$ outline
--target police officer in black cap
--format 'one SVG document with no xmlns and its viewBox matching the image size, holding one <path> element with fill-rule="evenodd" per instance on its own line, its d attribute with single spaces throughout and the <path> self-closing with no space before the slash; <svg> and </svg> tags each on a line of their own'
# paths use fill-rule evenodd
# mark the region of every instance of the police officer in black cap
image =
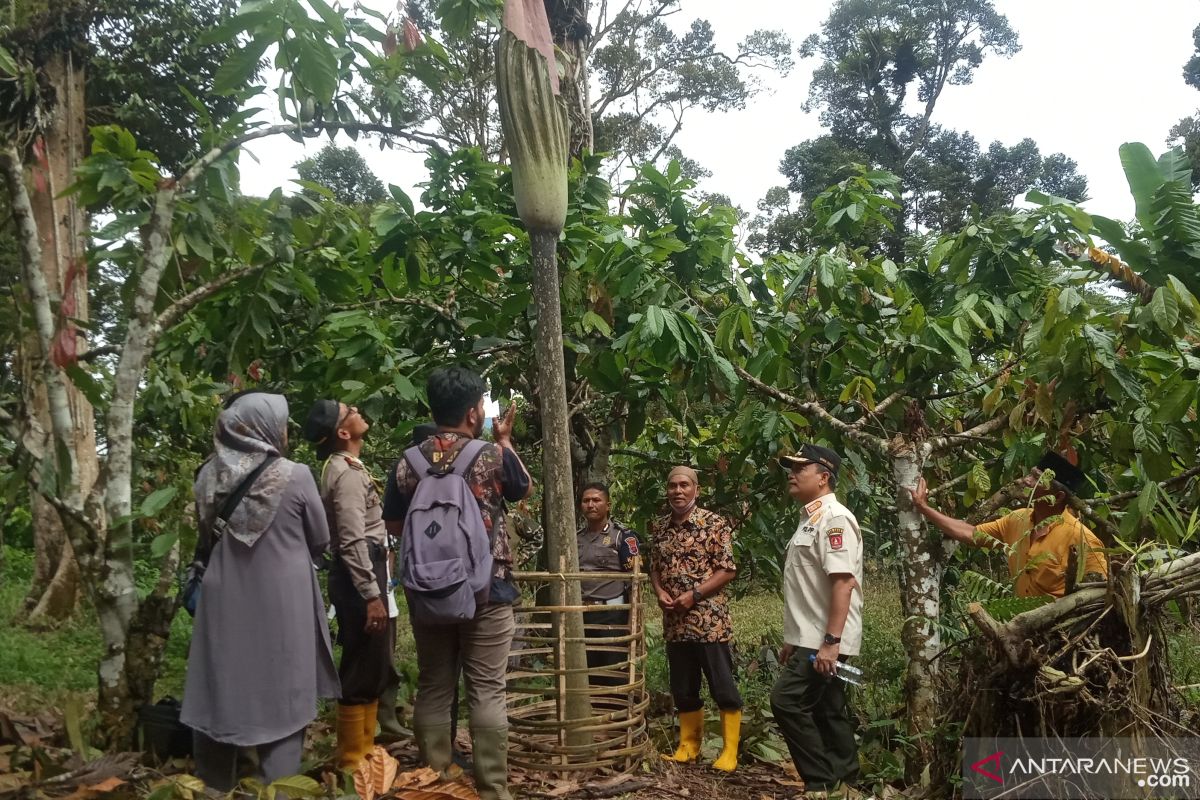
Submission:
<svg viewBox="0 0 1200 800">
<path fill-rule="evenodd" d="M 806 443 L 796 454 L 781 457 L 778 462 L 788 473 L 788 493 L 801 508 L 800 520 L 788 545 L 783 580 L 785 611 L 781 674 L 771 692 L 772 709 L 795 765 L 806 785 L 806 797 L 859 796 L 852 788 L 860 773 L 855 731 L 842 680 L 835 676 L 838 662 L 859 654 L 862 638 L 863 578 L 863 544 L 856 516 L 834 495 L 842 458 L 830 448 Z"/>
</svg>

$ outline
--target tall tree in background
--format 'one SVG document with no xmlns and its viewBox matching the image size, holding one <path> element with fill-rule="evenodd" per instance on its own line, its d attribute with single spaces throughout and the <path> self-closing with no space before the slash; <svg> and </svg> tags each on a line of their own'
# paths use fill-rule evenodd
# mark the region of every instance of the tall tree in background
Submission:
<svg viewBox="0 0 1200 800">
<path fill-rule="evenodd" d="M 338 202 L 350 206 L 375 203 L 385 197 L 384 186 L 357 150 L 349 146 L 340 148 L 329 142 L 314 157 L 297 163 L 295 167 L 300 180 L 320 185 L 331 191 L 334 199 Z M 304 191 L 305 196 L 314 197 L 319 193 L 305 186 Z"/>
<path fill-rule="evenodd" d="M 1192 185 L 1194 190 L 1200 191 L 1200 112 L 1181 119 L 1170 131 L 1167 144 L 1182 147 L 1192 169 Z M 1200 90 L 1200 24 L 1193 31 L 1194 52 L 1190 59 L 1185 63 L 1182 72 L 1185 83 Z"/>
<path fill-rule="evenodd" d="M 1009 148 L 996 141 L 985 152 L 970 134 L 943 128 L 933 122 L 937 102 L 947 86 L 969 84 L 986 55 L 1010 56 L 1019 50 L 1017 35 L 989 0 L 922 0 L 901 4 L 880 0 L 843 0 L 836 4 L 819 33 L 807 39 L 800 54 L 822 59 L 813 76 L 806 110 L 818 109 L 828 133 L 788 149 L 779 167 L 788 184 L 769 193 L 760 204 L 750 247 L 765 252 L 806 247 L 801 237 L 810 202 L 828 187 L 854 174 L 854 163 L 884 168 L 901 178 L 900 206 L 893 214 L 895 228 L 890 237 L 892 258 L 900 258 L 903 235 L 917 229 L 957 229 L 972 215 L 984 215 L 1007 208 L 1020 193 L 1035 188 L 1078 201 L 1086 194 L 1086 181 L 1076 173 L 1076 163 L 1060 153 L 1043 157 L 1031 139 Z"/>
<path fill-rule="evenodd" d="M 574 155 L 586 149 L 612 154 L 613 171 L 644 162 L 663 162 L 682 155 L 673 143 L 687 116 L 699 108 L 710 112 L 739 110 L 762 89 L 756 75 L 766 70 L 785 75 L 793 67 L 791 40 L 781 31 L 755 31 L 729 51 L 717 46 L 711 23 L 698 18 L 679 34 L 666 21 L 683 9 L 680 0 L 636 0 L 616 9 L 607 2 L 588 3 L 583 0 L 545 0 L 552 33 L 563 59 L 563 90 L 572 130 L 571 150 Z M 414 99 L 414 113 L 425 121 L 428 128 L 456 146 L 476 146 L 492 158 L 503 155 L 490 78 L 499 20 L 445 13 L 458 4 L 439 5 L 440 17 L 429 0 L 411 0 L 407 6 L 408 17 L 426 32 L 437 32 L 446 42 L 447 57 L 454 66 L 454 78 L 435 88 L 416 87 L 407 92 Z"/>
<path fill-rule="evenodd" d="M 42 237 L 42 272 L 58 308 L 58 328 L 54 358 L 71 368 L 111 321 L 103 311 L 94 318 L 89 307 L 89 283 L 95 279 L 86 258 L 89 215 L 73 195 L 63 193 L 75 180 L 74 171 L 89 148 L 89 128 L 114 121 L 136 128 L 165 164 L 175 167 L 198 152 L 200 124 L 223 120 L 238 109 L 236 98 L 215 96 L 211 90 L 214 74 L 232 43 L 204 41 L 200 34 L 232 15 L 237 4 L 226 0 L 146 0 L 135 5 L 107 0 L 87 2 L 14 3 L 0 41 L 17 60 L 27 60 L 37 71 L 43 89 L 35 99 L 23 94 L 17 82 L 17 62 L 2 67 L 8 112 L 5 122 L 13 137 L 23 141 L 33 185 L 31 203 Z M 35 575 L 25 602 L 29 623 L 37 625 L 67 617 L 74 609 L 79 595 L 78 567 L 57 512 L 33 492 Z M 17 348 L 1 356 L 23 374 L 25 428 L 48 445 L 49 407 L 33 338 L 14 339 Z M 67 398 L 78 426 L 72 444 L 82 483 L 88 487 L 98 474 L 96 433 L 89 400 L 71 383 Z"/>
</svg>

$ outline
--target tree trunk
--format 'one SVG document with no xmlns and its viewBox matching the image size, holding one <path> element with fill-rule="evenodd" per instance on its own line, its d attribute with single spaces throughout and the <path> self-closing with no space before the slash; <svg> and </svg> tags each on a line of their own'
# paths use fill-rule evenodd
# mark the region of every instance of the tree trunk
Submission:
<svg viewBox="0 0 1200 800">
<path fill-rule="evenodd" d="M 32 168 L 35 190 L 29 198 L 40 241 L 40 267 L 51 295 L 62 302 L 59 325 L 67 325 L 67 316 L 85 322 L 89 318 L 86 260 L 87 220 L 74 195 L 59 196 L 74 180 L 73 173 L 85 154 L 84 70 L 81 63 L 68 50 L 52 54 L 40 70 L 55 92 L 56 103 L 43 130 L 41 154 L 35 152 Z M 70 617 L 77 604 L 80 587 L 78 565 L 57 511 L 35 492 L 32 504 L 36 567 L 34 581 L 25 600 L 29 624 L 44 625 Z M 80 492 L 88 494 L 99 472 L 92 404 L 71 384 L 67 383 L 67 399 L 73 423 L 70 439 L 75 458 Z M 41 366 L 31 360 L 45 357 L 35 339 L 26 342 L 22 367 L 26 412 L 43 432 L 51 429 L 49 404 Z M 86 338 L 76 335 L 75 347 L 81 354 L 86 348 Z M 47 434 L 45 446 L 51 445 Z"/>
<path fill-rule="evenodd" d="M 530 231 L 534 272 L 533 289 L 537 318 L 535 341 L 542 426 L 545 537 L 551 570 L 576 573 L 579 568 L 577 544 L 575 537 L 571 450 L 562 338 L 560 284 L 557 270 L 556 249 L 558 236 L 556 232 Z M 582 612 L 570 612 L 561 615 L 565 636 L 570 640 L 566 649 L 567 695 L 563 702 L 567 719 L 584 719 L 591 713 Z M 582 601 L 579 581 L 568 581 L 555 599 L 555 605 L 580 606 Z M 588 742 L 590 733 L 574 736 Z"/>
<path fill-rule="evenodd" d="M 901 635 L 907 658 L 907 668 L 904 685 L 910 740 L 915 740 L 919 756 L 909 761 L 906 770 L 909 783 L 917 783 L 925 766 L 933 761 L 932 743 L 920 734 L 931 733 L 936 715 L 936 698 L 933 682 L 936 669 L 933 659 L 940 649 L 940 639 L 937 624 L 940 614 L 940 589 L 942 577 L 941 542 L 927 531 L 922 517 L 913 507 L 906 488 L 916 485 L 921 469 L 917 448 L 910 441 L 899 439 L 893 441 L 890 454 L 898 515 L 902 568 L 902 601 L 905 620 Z"/>
<path fill-rule="evenodd" d="M 544 0 L 553 39 L 560 53 L 559 62 L 566 72 L 560 79 L 561 97 L 567 109 L 569 126 L 569 155 L 577 159 L 582 153 L 593 149 L 594 141 L 587 63 L 589 53 L 590 27 L 587 20 L 589 0 Z"/>
</svg>

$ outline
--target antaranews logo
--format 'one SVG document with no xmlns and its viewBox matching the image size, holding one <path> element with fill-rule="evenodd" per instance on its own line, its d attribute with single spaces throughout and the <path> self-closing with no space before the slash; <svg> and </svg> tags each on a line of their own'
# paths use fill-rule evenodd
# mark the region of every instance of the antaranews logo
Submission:
<svg viewBox="0 0 1200 800">
<path fill-rule="evenodd" d="M 963 797 L 969 800 L 988 800 L 992 798 L 1054 798 L 1064 800 L 1072 798 L 1200 798 L 1200 738 L 1175 738 L 1136 742 L 1130 739 L 1077 738 L 1073 739 L 1029 739 L 965 739 L 962 765 Z"/>
</svg>

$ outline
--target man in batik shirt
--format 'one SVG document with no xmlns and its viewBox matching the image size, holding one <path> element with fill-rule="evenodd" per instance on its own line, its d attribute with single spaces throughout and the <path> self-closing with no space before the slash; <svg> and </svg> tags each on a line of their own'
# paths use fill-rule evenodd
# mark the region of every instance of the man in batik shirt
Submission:
<svg viewBox="0 0 1200 800">
<path fill-rule="evenodd" d="M 688 763 L 699 757 L 704 727 L 704 714 L 700 691 L 702 674 L 721 713 L 724 748 L 713 767 L 728 772 L 736 768 L 742 702 L 735 680 L 731 648 L 732 626 L 725 586 L 736 577 L 731 528 L 723 518 L 697 506 L 698 474 L 688 466 L 676 466 L 669 474 L 667 486 L 669 513 L 651 523 L 651 578 L 662 612 L 671 690 L 680 721 L 680 746 L 669 760 Z"/>
</svg>

